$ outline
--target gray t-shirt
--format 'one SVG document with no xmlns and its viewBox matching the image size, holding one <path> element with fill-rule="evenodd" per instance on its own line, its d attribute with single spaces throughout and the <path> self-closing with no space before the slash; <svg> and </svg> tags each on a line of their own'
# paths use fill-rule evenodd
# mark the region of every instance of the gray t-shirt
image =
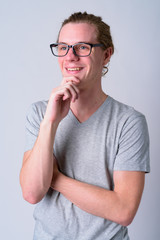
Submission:
<svg viewBox="0 0 160 240">
<path fill-rule="evenodd" d="M 114 170 L 139 171 L 150 172 L 149 157 L 149 139 L 146 121 L 144 115 L 136 111 L 132 108 L 119 102 L 109 96 L 99 108 L 89 119 L 82 123 L 79 122 L 70 109 L 68 114 L 60 123 L 56 133 L 54 147 L 53 151 L 57 159 L 60 171 L 71 178 L 111 190 L 114 190 L 113 174 Z M 37 204 L 34 213 L 34 217 L 36 221 L 34 236 L 34 240 L 111 240 L 129 239 L 127 228 L 116 223 L 93 215 L 86 212 L 77 207 L 58 192 L 54 191 L 50 188 L 48 192 L 41 202 Z M 41 122 L 46 111 L 47 101 L 43 101 L 32 104 L 28 112 L 26 124 L 26 144 L 25 151 L 32 149 L 37 138 Z"/>
</svg>

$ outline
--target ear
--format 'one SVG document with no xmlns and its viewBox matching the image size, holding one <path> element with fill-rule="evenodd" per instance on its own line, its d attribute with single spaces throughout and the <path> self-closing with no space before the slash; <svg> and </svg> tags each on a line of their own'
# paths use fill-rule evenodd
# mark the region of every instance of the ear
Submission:
<svg viewBox="0 0 160 240">
<path fill-rule="evenodd" d="M 107 48 L 104 52 L 104 65 L 105 65 L 109 62 L 112 55 L 112 47 Z"/>
</svg>

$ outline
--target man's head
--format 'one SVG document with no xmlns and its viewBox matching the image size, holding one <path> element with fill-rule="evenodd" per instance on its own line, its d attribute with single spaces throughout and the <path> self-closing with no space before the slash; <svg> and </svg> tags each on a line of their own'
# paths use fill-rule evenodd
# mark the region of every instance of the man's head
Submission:
<svg viewBox="0 0 160 240">
<path fill-rule="evenodd" d="M 71 16 L 63 21 L 61 28 L 58 35 L 58 39 L 57 42 L 59 42 L 59 37 L 61 30 L 66 24 L 71 23 L 87 23 L 95 26 L 96 30 L 97 38 L 97 42 L 98 42 L 104 45 L 102 47 L 104 51 L 105 50 L 108 48 L 111 48 L 112 50 L 112 55 L 114 52 L 114 47 L 110 31 L 110 26 L 103 22 L 101 17 L 93 15 L 94 14 L 88 14 L 87 12 L 81 13 L 82 12 L 78 12 L 71 15 Z M 107 67 L 104 66 L 102 75 L 104 75 L 106 74 L 108 70 Z M 106 70 L 107 68 L 107 71 Z"/>
</svg>

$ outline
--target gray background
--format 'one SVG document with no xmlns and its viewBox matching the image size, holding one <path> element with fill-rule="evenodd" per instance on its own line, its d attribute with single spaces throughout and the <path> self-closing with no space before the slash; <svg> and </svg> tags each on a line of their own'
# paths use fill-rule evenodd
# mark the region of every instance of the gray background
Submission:
<svg viewBox="0 0 160 240">
<path fill-rule="evenodd" d="M 32 239 L 34 224 L 32 214 L 34 207 L 23 200 L 19 183 L 19 172 L 21 167 L 24 144 L 24 129 L 25 115 L 28 107 L 32 102 L 48 98 L 53 87 L 57 86 L 61 80 L 61 75 L 56 59 L 52 56 L 49 48 L 49 44 L 56 41 L 57 33 L 63 19 L 69 16 L 74 11 L 82 11 L 86 10 L 90 13 L 102 16 L 104 21 L 110 24 L 116 51 L 111 60 L 108 74 L 103 80 L 103 88 L 110 95 L 118 100 L 133 106 L 138 110 L 144 113 L 147 119 L 149 128 L 151 145 L 151 173 L 147 174 L 145 188 L 141 204 L 138 212 L 133 222 L 129 228 L 130 235 L 132 240 L 155 240 L 159 239 L 160 233 L 159 221 L 160 217 L 159 205 L 160 201 L 159 179 L 159 171 L 160 165 L 158 147 L 160 148 L 159 141 L 160 132 L 159 123 L 160 123 L 159 98 L 160 85 L 159 84 L 160 68 L 159 64 L 160 52 L 160 0 L 151 0 L 101 0 L 97 1 L 89 0 L 74 1 L 74 0 L 61 1 L 45 0 L 14 0 L 0 0 L 0 87 L 1 91 L 0 96 L 1 111 L 0 126 L 1 137 L 0 138 L 1 167 L 0 172 L 0 217 L 1 239 L 6 240 L 12 239 L 17 240 L 27 240 Z"/>
</svg>

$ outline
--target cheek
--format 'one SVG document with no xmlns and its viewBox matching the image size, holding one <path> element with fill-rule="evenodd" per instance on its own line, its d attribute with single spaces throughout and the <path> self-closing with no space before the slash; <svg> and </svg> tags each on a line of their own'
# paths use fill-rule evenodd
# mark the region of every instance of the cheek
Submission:
<svg viewBox="0 0 160 240">
<path fill-rule="evenodd" d="M 88 58 L 86 62 L 87 70 L 87 72 L 89 72 L 93 70 L 94 68 L 94 63 L 93 59 Z"/>
<path fill-rule="evenodd" d="M 58 61 L 60 69 L 62 70 L 63 66 L 63 62 L 61 58 L 59 58 Z"/>
<path fill-rule="evenodd" d="M 92 61 L 90 61 L 89 66 L 89 71 L 93 72 L 93 74 L 96 70 L 97 72 L 97 67 L 99 63 L 96 59 L 92 59 Z"/>
</svg>

